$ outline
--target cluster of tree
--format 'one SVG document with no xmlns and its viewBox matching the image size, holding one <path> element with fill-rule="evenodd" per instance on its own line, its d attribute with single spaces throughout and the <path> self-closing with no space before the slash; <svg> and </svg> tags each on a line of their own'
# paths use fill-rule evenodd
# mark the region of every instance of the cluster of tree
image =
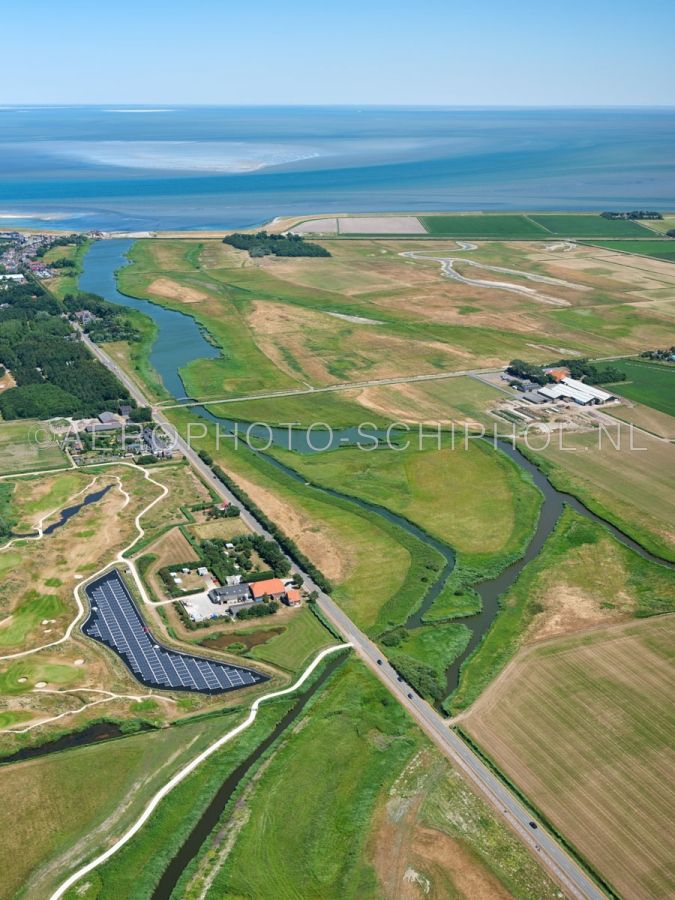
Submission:
<svg viewBox="0 0 675 900">
<path fill-rule="evenodd" d="M 391 664 L 402 677 L 409 684 L 422 696 L 434 702 L 439 703 L 445 698 L 445 687 L 432 667 L 404 654 L 394 656 L 391 660 Z"/>
<path fill-rule="evenodd" d="M 670 230 L 666 231 L 666 234 L 668 237 L 675 238 L 675 229 L 668 229 Z"/>
<path fill-rule="evenodd" d="M 236 614 L 236 619 L 249 619 L 253 618 L 264 617 L 275 614 L 279 608 L 279 604 L 275 601 L 270 600 L 261 602 L 251 606 L 239 610 Z"/>
<path fill-rule="evenodd" d="M 10 483 L 0 483 L 0 539 L 4 539 L 10 536 L 16 521 L 12 505 L 12 498 L 14 489 L 14 485 Z"/>
<path fill-rule="evenodd" d="M 323 574 L 300 550 L 295 542 L 286 535 L 252 500 L 218 465 L 214 464 L 212 457 L 207 452 L 202 450 L 199 454 L 200 458 L 209 466 L 215 475 L 255 517 L 273 537 L 284 551 L 293 559 L 300 568 L 304 570 L 321 589 L 328 593 L 332 590 L 331 584 Z"/>
<path fill-rule="evenodd" d="M 20 284 L 11 284 L 2 291 L 2 309 L 0 309 L 0 323 L 9 322 L 24 322 L 35 319 L 41 315 L 58 316 L 62 311 L 58 301 L 50 294 L 35 282 L 30 281 Z"/>
<path fill-rule="evenodd" d="M 6 308 L 0 310 L 0 363 L 11 371 L 17 386 L 0 393 L 0 412 L 5 419 L 30 418 L 48 418 L 54 416 L 94 416 L 106 408 L 117 408 L 121 400 L 128 401 L 127 392 L 117 380 L 101 363 L 94 359 L 80 342 L 67 321 L 62 317 L 63 309 L 57 300 L 37 284 L 30 282 L 12 287 L 2 294 Z"/>
<path fill-rule="evenodd" d="M 71 319 L 75 319 L 75 313 L 87 311 L 97 318 L 87 323 L 82 328 L 95 343 L 101 343 L 117 341 L 125 341 L 132 342 L 140 340 L 141 334 L 133 325 L 125 313 L 122 307 L 107 301 L 95 294 L 79 291 L 76 295 L 68 294 L 64 297 L 63 304 L 66 311 Z"/>
<path fill-rule="evenodd" d="M 53 269 L 74 269 L 77 265 L 75 261 L 71 259 L 65 258 L 60 258 L 50 262 L 49 267 Z"/>
<path fill-rule="evenodd" d="M 514 359 L 509 364 L 507 368 L 508 374 L 543 385 L 551 382 L 555 380 L 548 374 L 544 370 L 541 366 L 529 363 L 519 359 Z"/>
<path fill-rule="evenodd" d="M 643 358 L 664 361 L 670 361 L 675 359 L 675 346 L 671 346 L 670 348 L 652 350 L 644 351 L 639 355 Z"/>
<path fill-rule="evenodd" d="M 305 241 L 300 235 L 288 234 L 290 235 L 270 234 L 264 231 L 252 234 L 235 233 L 224 238 L 223 242 L 238 249 L 247 250 L 251 257 L 261 257 L 269 255 L 274 255 L 280 257 L 331 257 L 329 251 L 317 244 Z"/>
<path fill-rule="evenodd" d="M 626 377 L 626 372 L 614 365 L 599 365 L 592 363 L 587 359 L 572 359 L 570 360 L 560 360 L 559 365 L 563 366 L 569 369 L 571 377 L 578 380 L 582 380 L 589 385 L 596 385 L 624 381 Z"/>
<path fill-rule="evenodd" d="M 602 212 L 601 216 L 607 219 L 614 220 L 661 220 L 663 217 L 661 213 L 657 211 L 647 210 L 633 210 L 631 211 L 610 211 Z"/>
<path fill-rule="evenodd" d="M 223 508 L 220 506 L 213 506 L 207 509 L 206 514 L 208 519 L 217 519 L 238 517 L 240 514 L 240 509 L 232 504 L 229 504 Z"/>
<path fill-rule="evenodd" d="M 221 582 L 237 571 L 251 572 L 253 568 L 252 555 L 255 551 L 270 569 L 257 575 L 257 580 L 266 577 L 285 577 L 290 572 L 290 565 L 276 541 L 270 541 L 259 535 L 240 535 L 234 537 L 228 542 L 219 538 L 208 539 L 201 542 L 199 548 L 202 564 L 208 567 Z M 226 543 L 231 543 L 233 548 L 226 549 Z"/>
<path fill-rule="evenodd" d="M 133 406 L 130 413 L 130 420 L 134 423 L 147 423 L 152 421 L 152 410 L 148 407 L 142 407 L 134 406 L 135 402 L 132 397 L 129 405 Z"/>
</svg>

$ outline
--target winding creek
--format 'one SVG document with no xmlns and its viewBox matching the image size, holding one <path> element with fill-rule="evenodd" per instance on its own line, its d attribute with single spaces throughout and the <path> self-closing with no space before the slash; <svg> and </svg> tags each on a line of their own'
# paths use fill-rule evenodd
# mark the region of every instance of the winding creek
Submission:
<svg viewBox="0 0 675 900">
<path fill-rule="evenodd" d="M 192 317 L 156 304 L 123 295 L 117 288 L 114 273 L 128 263 L 126 255 L 133 242 L 128 239 L 96 242 L 87 253 L 80 282 L 81 289 L 96 293 L 111 301 L 133 308 L 152 318 L 157 327 L 157 336 L 150 359 L 167 389 L 180 400 L 187 395 L 179 371 L 192 360 L 216 357 L 219 352 L 206 338 L 203 331 Z M 525 565 L 538 555 L 566 505 L 605 528 L 621 543 L 647 560 L 673 568 L 675 565 L 652 554 L 613 525 L 590 511 L 577 498 L 556 489 L 542 472 L 510 443 L 501 441 L 495 451 L 504 453 L 530 477 L 544 498 L 536 527 L 523 556 L 510 564 L 497 576 L 474 585 L 481 599 L 480 612 L 456 619 L 472 631 L 467 647 L 447 670 L 447 694 L 451 694 L 457 688 L 462 664 L 476 648 L 490 627 L 499 609 L 499 599 L 515 582 Z M 455 555 L 452 548 L 405 518 L 379 505 L 322 485 L 312 484 L 313 489 L 360 507 L 383 518 L 434 549 L 444 560 L 442 570 L 424 596 L 418 609 L 411 614 L 405 624 L 408 629 L 418 628 L 454 569 Z M 311 453 L 318 442 L 317 436 L 308 440 L 307 431 L 301 429 L 271 428 L 269 432 L 255 429 L 250 432 L 251 437 L 271 438 L 274 445 L 302 453 Z M 201 406 L 194 406 L 190 411 L 219 425 L 223 431 L 232 431 L 238 423 L 245 432 L 248 424 L 217 416 Z M 359 436 L 355 428 L 334 430 L 332 440 L 322 449 L 335 449 L 355 443 Z M 307 484 L 306 477 L 273 456 L 253 447 L 248 448 L 295 480 Z"/>
<path fill-rule="evenodd" d="M 215 358 L 219 352 L 207 339 L 196 321 L 188 315 L 145 301 L 123 295 L 116 287 L 115 272 L 127 263 L 126 254 L 133 241 L 102 241 L 94 244 L 85 258 L 80 287 L 148 315 L 157 325 L 157 336 L 149 359 L 169 392 L 179 400 L 188 396 L 179 371 L 193 360 Z M 650 561 L 674 567 L 650 553 L 615 527 L 591 512 L 577 499 L 554 488 L 545 475 L 510 443 L 502 442 L 494 451 L 504 453 L 530 477 L 543 496 L 540 514 L 533 534 L 523 556 L 509 565 L 496 577 L 474 585 L 481 600 L 480 612 L 455 620 L 469 627 L 471 636 L 465 649 L 446 671 L 448 696 L 458 687 L 462 665 L 487 633 L 499 610 L 499 599 L 514 583 L 525 566 L 538 555 L 557 522 L 566 504 L 589 519 L 602 525 L 620 542 Z M 170 896 L 188 865 L 197 857 L 204 843 L 217 826 L 228 803 L 243 780 L 270 747 L 297 718 L 308 701 L 341 662 L 338 658 L 332 662 L 286 714 L 263 742 L 225 779 L 196 824 L 166 868 L 152 896 L 154 900 Z M 414 629 L 424 625 L 424 618 L 453 571 L 456 560 L 452 548 L 405 518 L 379 505 L 321 485 L 311 484 L 311 489 L 347 502 L 385 519 L 435 550 L 443 559 L 442 569 L 425 594 L 418 608 L 406 619 L 405 628 Z M 314 452 L 305 430 L 272 429 L 272 441 L 275 445 L 302 453 Z M 266 461 L 297 481 L 307 484 L 306 477 L 268 453 L 250 446 L 249 451 L 262 455 Z M 353 444 L 359 436 L 354 428 L 334 431 L 330 449 Z M 194 413 L 216 423 L 225 431 L 232 431 L 237 423 L 231 419 L 218 417 L 200 406 L 192 408 Z M 254 431 L 250 435 L 267 439 L 268 434 Z M 241 423 L 245 431 L 248 423 Z"/>
</svg>

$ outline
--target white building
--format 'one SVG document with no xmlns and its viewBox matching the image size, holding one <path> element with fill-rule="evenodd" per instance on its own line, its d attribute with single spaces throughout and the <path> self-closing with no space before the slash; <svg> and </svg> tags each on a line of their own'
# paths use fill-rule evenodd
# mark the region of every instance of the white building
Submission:
<svg viewBox="0 0 675 900">
<path fill-rule="evenodd" d="M 602 404 L 614 399 L 613 395 L 577 380 L 568 377 L 558 383 L 541 387 L 538 392 L 545 398 L 553 400 L 571 400 L 582 406 Z"/>
</svg>

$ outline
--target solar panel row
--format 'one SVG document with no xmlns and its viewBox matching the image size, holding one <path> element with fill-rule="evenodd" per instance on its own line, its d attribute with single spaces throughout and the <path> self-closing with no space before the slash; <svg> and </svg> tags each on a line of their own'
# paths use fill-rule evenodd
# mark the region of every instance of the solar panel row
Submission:
<svg viewBox="0 0 675 900">
<path fill-rule="evenodd" d="M 145 624 L 118 570 L 114 570 L 89 585 L 86 590 L 91 606 L 90 614 L 82 627 L 84 633 L 114 650 L 123 660 L 139 681 L 149 687 L 212 693 L 221 693 L 268 680 L 267 676 L 253 669 L 230 665 L 168 649 L 157 643 Z"/>
</svg>

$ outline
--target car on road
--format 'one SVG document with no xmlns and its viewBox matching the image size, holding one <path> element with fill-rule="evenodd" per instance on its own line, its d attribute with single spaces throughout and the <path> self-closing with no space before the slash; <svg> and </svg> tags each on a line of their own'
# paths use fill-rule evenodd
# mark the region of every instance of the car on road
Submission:
<svg viewBox="0 0 675 900">
<path fill-rule="evenodd" d="M 377 664 L 381 666 L 382 664 L 382 659 L 377 658 L 379 659 L 377 659 Z"/>
<path fill-rule="evenodd" d="M 530 820 L 529 825 L 532 829 L 536 829 L 538 828 L 537 824 L 533 821 L 531 821 Z"/>
<path fill-rule="evenodd" d="M 413 695 L 412 693 L 408 693 L 407 696 L 410 700 L 414 699 Z"/>
</svg>

